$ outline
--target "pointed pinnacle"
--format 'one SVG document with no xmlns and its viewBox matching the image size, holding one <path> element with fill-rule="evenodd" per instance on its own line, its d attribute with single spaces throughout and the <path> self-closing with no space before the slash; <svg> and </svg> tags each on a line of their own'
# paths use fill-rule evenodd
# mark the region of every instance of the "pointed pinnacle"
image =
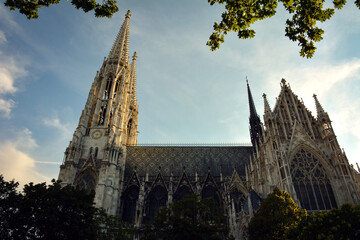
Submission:
<svg viewBox="0 0 360 240">
<path fill-rule="evenodd" d="M 138 57 L 136 52 L 134 52 L 132 59 L 134 61 L 136 61 L 137 57 Z"/>
<path fill-rule="evenodd" d="M 131 16 L 131 12 L 132 11 L 128 10 L 125 16 L 126 18 L 130 18 Z"/>
<path fill-rule="evenodd" d="M 136 64 L 137 54 L 135 51 L 134 54 L 132 58 L 133 60 L 131 67 L 131 84 L 132 98 L 132 102 L 136 104 L 137 100 L 136 99 Z"/>
<path fill-rule="evenodd" d="M 255 107 L 251 92 L 249 85 L 247 80 L 246 79 L 247 84 L 248 98 L 249 103 L 250 117 L 253 116 L 257 116 L 256 108 Z"/>
<path fill-rule="evenodd" d="M 109 58 L 114 58 L 118 59 L 119 62 L 127 62 L 128 60 L 128 52 L 129 46 L 128 48 L 129 42 L 129 19 L 131 15 L 130 10 L 129 10 L 125 16 L 127 16 L 126 17 L 121 27 L 113 45 L 111 50 L 109 54 Z"/>
<path fill-rule="evenodd" d="M 325 113 L 324 109 L 323 108 L 317 98 L 317 95 L 315 94 L 313 94 L 313 99 L 314 97 L 317 113 L 317 117 L 318 117 Z"/>
<path fill-rule="evenodd" d="M 264 102 L 264 114 L 269 114 L 271 113 L 271 109 L 270 107 L 265 93 L 263 94 Z"/>
</svg>

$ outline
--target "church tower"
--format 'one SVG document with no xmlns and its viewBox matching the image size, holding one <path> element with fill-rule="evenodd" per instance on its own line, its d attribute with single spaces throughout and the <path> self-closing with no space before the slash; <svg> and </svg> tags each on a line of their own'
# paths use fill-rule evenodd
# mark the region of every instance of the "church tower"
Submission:
<svg viewBox="0 0 360 240">
<path fill-rule="evenodd" d="M 282 78 L 280 93 L 276 101 L 275 106 L 272 111 L 264 93 L 264 129 L 262 139 L 254 157 L 253 169 L 249 170 L 253 186 L 261 195 L 266 196 L 277 186 L 290 193 L 291 197 L 303 208 L 312 211 L 333 209 L 347 202 L 359 204 L 359 193 L 356 189 L 355 181 L 351 167 L 344 152 L 339 145 L 332 127 L 330 118 L 314 95 L 317 117 L 314 117 L 304 104 L 292 90 L 287 82 Z"/>
<path fill-rule="evenodd" d="M 138 111 L 139 107 L 137 102 L 136 93 L 136 62 L 137 56 L 135 51 L 130 64 L 129 53 L 129 22 L 131 14 L 129 10 L 107 58 L 104 58 L 103 64 L 97 73 L 92 84 L 85 107 L 82 112 L 79 122 L 72 139 L 65 152 L 64 161 L 60 168 L 59 179 L 65 185 L 76 185 L 88 191 L 95 191 L 95 202 L 97 207 L 103 207 L 109 214 L 115 214 L 117 209 L 117 204 L 119 196 L 120 184 L 124 168 L 124 155 L 126 151 L 125 146 L 132 146 L 137 144 Z"/>
</svg>

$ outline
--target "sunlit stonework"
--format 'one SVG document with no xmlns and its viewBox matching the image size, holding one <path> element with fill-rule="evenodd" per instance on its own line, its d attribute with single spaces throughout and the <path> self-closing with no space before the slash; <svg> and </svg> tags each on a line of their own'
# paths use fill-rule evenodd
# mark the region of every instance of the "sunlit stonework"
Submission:
<svg viewBox="0 0 360 240">
<path fill-rule="evenodd" d="M 138 106 L 136 95 L 136 52 L 132 57 L 131 62 L 128 55 L 130 10 L 129 10 L 108 56 L 104 61 L 92 84 L 87 101 L 72 139 L 66 151 L 59 178 L 65 184 L 76 185 L 88 191 L 95 190 L 95 202 L 97 207 L 103 207 L 110 214 L 119 215 L 122 220 L 140 227 L 145 223 L 152 222 L 158 209 L 180 200 L 183 196 L 194 193 L 204 197 L 213 197 L 227 218 L 231 233 L 237 239 L 246 239 L 246 226 L 261 202 L 276 186 L 289 192 L 294 200 L 303 208 L 313 211 L 330 209 L 348 202 L 359 204 L 359 175 L 350 165 L 344 152 L 339 146 L 329 117 L 314 94 L 317 115 L 316 119 L 294 93 L 283 78 L 281 88 L 275 106 L 271 109 L 264 93 L 264 114 L 262 123 L 256 111 L 249 85 L 247 85 L 250 111 L 250 134 L 252 145 L 247 146 L 235 145 L 219 145 L 199 146 L 195 145 L 137 146 Z"/>
</svg>

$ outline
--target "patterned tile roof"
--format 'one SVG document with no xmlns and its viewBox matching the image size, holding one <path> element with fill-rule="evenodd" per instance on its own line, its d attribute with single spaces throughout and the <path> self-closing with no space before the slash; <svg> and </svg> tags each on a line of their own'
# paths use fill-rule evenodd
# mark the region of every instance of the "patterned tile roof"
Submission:
<svg viewBox="0 0 360 240">
<path fill-rule="evenodd" d="M 170 176 L 171 170 L 174 176 L 181 176 L 184 170 L 188 176 L 194 176 L 196 168 L 199 176 L 206 176 L 209 170 L 213 176 L 219 176 L 221 169 L 223 176 L 231 176 L 235 167 L 235 169 L 241 177 L 245 175 L 245 164 L 249 163 L 249 158 L 252 153 L 252 146 L 128 146 L 126 152 L 125 176 L 128 177 L 133 174 L 136 167 L 137 176 L 145 176 L 146 172 L 151 176 L 157 175 L 160 171 L 163 176 Z"/>
</svg>

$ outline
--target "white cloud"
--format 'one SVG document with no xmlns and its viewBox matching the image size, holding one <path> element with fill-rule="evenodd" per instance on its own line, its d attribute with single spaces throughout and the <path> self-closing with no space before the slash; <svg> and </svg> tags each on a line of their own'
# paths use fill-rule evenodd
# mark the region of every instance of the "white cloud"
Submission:
<svg viewBox="0 0 360 240">
<path fill-rule="evenodd" d="M 332 112 L 329 112 L 333 127 L 337 136 L 340 145 L 345 151 L 347 156 L 350 163 L 356 165 L 356 162 L 360 164 L 360 135 L 358 134 L 360 131 L 360 99 L 358 98 L 356 99 L 352 98 L 348 95 L 349 89 L 346 91 L 340 91 L 334 88 L 330 95 L 334 96 L 335 94 L 336 99 L 331 101 L 329 100 L 325 102 L 325 112 L 329 105 L 331 108 Z"/>
<path fill-rule="evenodd" d="M 1 62 L 2 67 L 0 67 L 0 94 L 11 93 L 13 93 L 17 91 L 17 88 L 14 87 L 14 76 L 10 69 L 11 67 L 13 68 L 15 67 L 10 65 L 6 65 L 6 63 L 2 61 Z"/>
<path fill-rule="evenodd" d="M 19 60 L 12 56 L 9 56 L 0 51 L 0 116 L 7 117 L 5 118 L 10 118 L 10 114 L 12 109 L 15 105 L 15 101 L 5 95 L 13 94 L 19 90 L 15 85 L 17 80 L 27 75 L 27 73 L 22 64 Z M 3 32 L 0 31 L 0 45 L 4 38 L 6 42 L 6 38 Z"/>
<path fill-rule="evenodd" d="M 6 35 L 5 37 L 4 31 L 3 33 L 0 29 L 0 44 L 2 44 L 6 42 L 7 42 Z"/>
<path fill-rule="evenodd" d="M 71 130 L 70 125 L 66 123 L 62 123 L 60 119 L 58 117 L 56 113 L 55 112 L 54 116 L 47 118 L 44 119 L 43 122 L 45 126 L 52 127 L 56 128 L 61 133 L 62 139 L 66 139 L 71 137 Z"/>
<path fill-rule="evenodd" d="M 25 184 L 31 182 L 37 183 L 47 181 L 51 180 L 50 179 L 36 171 L 36 162 L 26 151 L 32 150 L 38 147 L 35 140 L 32 137 L 32 133 L 28 129 L 24 129 L 24 130 L 16 134 L 14 139 L 3 142 L 0 143 L 0 166 L 1 172 L 6 180 L 10 180 L 14 179 L 20 183 L 20 188 Z"/>
<path fill-rule="evenodd" d="M 55 165 L 59 165 L 62 163 L 60 162 L 45 161 L 35 161 L 35 163 L 42 164 L 48 164 Z"/>
<path fill-rule="evenodd" d="M 19 31 L 20 28 L 18 24 L 14 21 L 12 16 L 8 8 L 4 7 L 4 5 L 0 4 L 0 18 L 1 22 L 5 23 L 5 27 L 6 26 L 14 31 Z"/>
<path fill-rule="evenodd" d="M 3 116 L 6 118 L 10 118 L 10 113 L 12 109 L 15 105 L 15 102 L 11 99 L 7 100 L 3 99 L 0 98 L 0 113 L 3 112 Z"/>
<path fill-rule="evenodd" d="M 312 93 L 315 91 L 317 95 L 322 96 L 326 96 L 331 89 L 337 84 L 341 82 L 344 82 L 353 77 L 359 76 L 360 72 L 360 59 L 354 59 L 354 60 L 339 64 L 314 64 L 309 67 L 305 67 L 295 68 L 293 70 L 289 70 L 283 73 L 283 75 L 290 78 L 293 86 L 298 89 L 300 93 Z"/>
</svg>

